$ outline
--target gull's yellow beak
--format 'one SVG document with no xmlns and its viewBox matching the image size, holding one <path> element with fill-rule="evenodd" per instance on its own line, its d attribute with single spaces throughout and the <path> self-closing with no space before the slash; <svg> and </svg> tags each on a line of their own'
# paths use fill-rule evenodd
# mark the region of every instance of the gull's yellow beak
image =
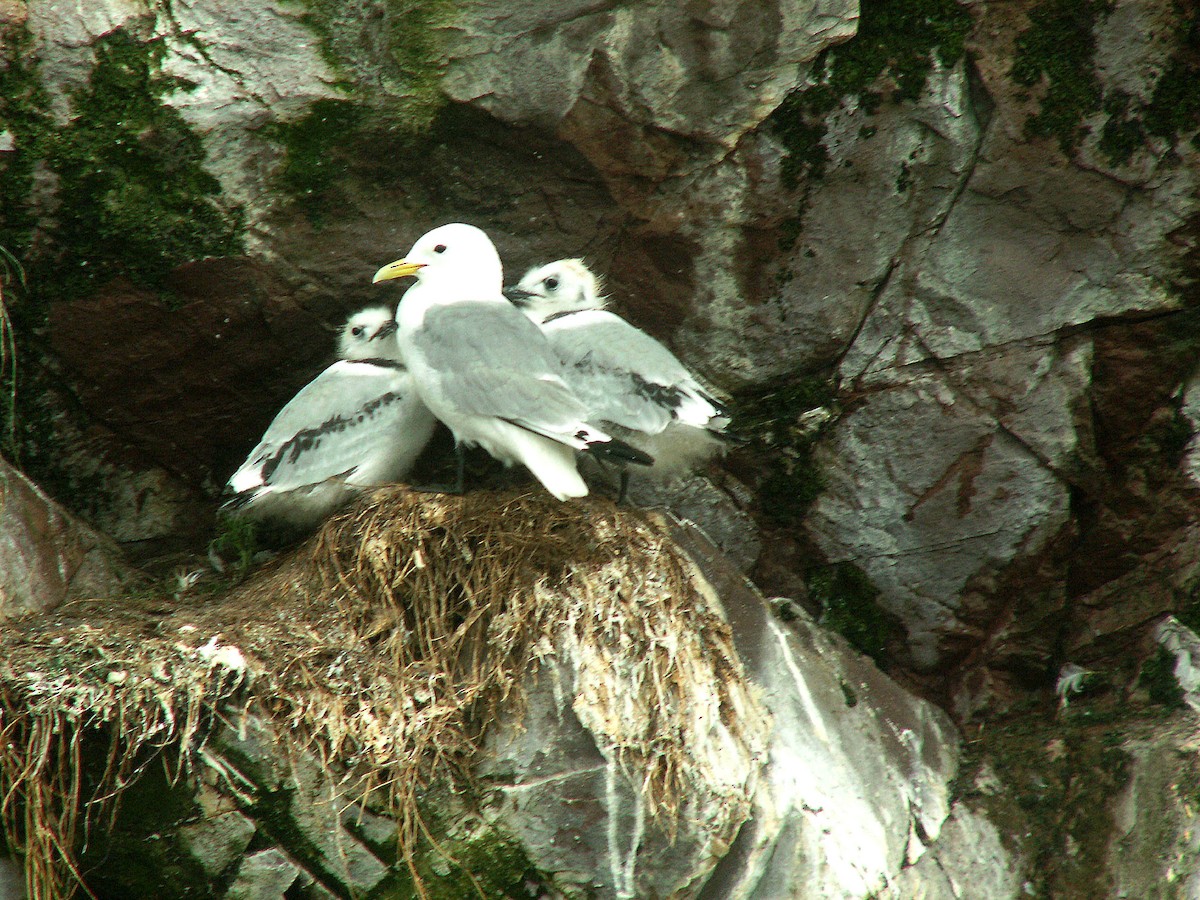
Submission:
<svg viewBox="0 0 1200 900">
<path fill-rule="evenodd" d="M 424 267 L 426 263 L 413 263 L 402 259 L 388 264 L 379 269 L 375 274 L 372 281 L 373 284 L 388 280 L 415 275 L 420 268 Z"/>
</svg>

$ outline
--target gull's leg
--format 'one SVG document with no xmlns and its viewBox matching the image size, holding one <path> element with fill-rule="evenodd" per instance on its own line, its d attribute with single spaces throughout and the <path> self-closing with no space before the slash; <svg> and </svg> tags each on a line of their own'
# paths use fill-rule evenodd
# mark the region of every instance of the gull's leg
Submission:
<svg viewBox="0 0 1200 900">
<path fill-rule="evenodd" d="M 456 441 L 455 446 L 456 468 L 456 475 L 454 483 L 436 483 L 413 486 L 412 490 L 419 492 L 435 493 L 455 495 L 461 495 L 465 493 L 465 463 L 466 451 L 464 446 Z"/>
<path fill-rule="evenodd" d="M 456 465 L 456 472 L 455 489 L 454 493 L 461 494 L 465 493 L 465 465 L 466 451 L 465 446 L 461 443 L 456 441 L 455 445 Z"/>
<path fill-rule="evenodd" d="M 617 505 L 625 505 L 627 500 L 627 494 L 630 477 L 627 467 L 621 467 L 619 475 L 619 489 L 618 496 L 616 501 Z"/>
</svg>

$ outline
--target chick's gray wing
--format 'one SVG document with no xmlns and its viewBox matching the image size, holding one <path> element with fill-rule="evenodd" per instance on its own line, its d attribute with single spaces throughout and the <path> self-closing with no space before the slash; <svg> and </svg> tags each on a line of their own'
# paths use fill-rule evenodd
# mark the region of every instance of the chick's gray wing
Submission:
<svg viewBox="0 0 1200 900">
<path fill-rule="evenodd" d="M 373 362 L 340 361 L 326 369 L 296 395 L 273 420 L 263 437 L 228 483 L 229 490 L 236 493 L 268 485 L 281 488 L 314 484 L 353 468 L 379 430 L 380 417 L 396 416 L 399 405 L 415 403 L 409 375 L 403 367 Z"/>
<path fill-rule="evenodd" d="M 689 393 L 699 388 L 693 377 L 668 349 L 655 339 L 612 313 L 598 310 L 591 310 L 555 318 L 543 328 L 563 366 L 564 378 L 588 408 L 590 417 L 651 434 L 662 432 L 676 417 L 676 411 Z"/>
</svg>

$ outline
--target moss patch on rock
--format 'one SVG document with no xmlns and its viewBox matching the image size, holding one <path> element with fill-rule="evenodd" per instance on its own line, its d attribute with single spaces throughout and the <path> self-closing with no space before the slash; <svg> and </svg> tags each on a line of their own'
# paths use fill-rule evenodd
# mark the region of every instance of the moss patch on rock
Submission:
<svg viewBox="0 0 1200 900">
<path fill-rule="evenodd" d="M 464 820 L 468 827 L 457 827 L 451 832 L 441 818 L 430 810 L 422 814 L 429 830 L 414 855 L 414 865 L 422 887 L 420 893 L 411 874 L 404 869 L 390 885 L 376 892 L 376 900 L 457 900 L 468 897 L 484 900 L 507 900 L 518 897 L 552 895 L 551 878 L 537 870 L 519 843 L 501 829 L 472 818 Z"/>
<path fill-rule="evenodd" d="M 1180 45 L 1156 83 L 1150 103 L 1143 113 L 1143 121 L 1148 134 L 1172 140 L 1177 136 L 1192 132 L 1191 140 L 1194 146 L 1200 147 L 1200 92 L 1197 85 L 1200 80 L 1200 21 L 1193 10 L 1187 20 L 1186 30 L 1181 37 Z"/>
<path fill-rule="evenodd" d="M 1126 164 L 1155 137 L 1171 142 L 1190 133 L 1192 142 L 1200 147 L 1200 90 L 1195 89 L 1200 73 L 1200 28 L 1194 12 L 1181 3 L 1177 9 L 1181 26 L 1173 37 L 1177 47 L 1155 82 L 1150 98 L 1144 101 L 1119 88 L 1105 92 L 1095 71 L 1096 24 L 1114 8 L 1111 0 L 1047 0 L 1029 12 L 1030 26 L 1017 39 L 1010 75 L 1016 83 L 1030 88 L 1039 94 L 1039 110 L 1026 121 L 1025 130 L 1032 137 L 1055 138 L 1064 154 L 1071 155 L 1089 134 L 1083 120 L 1101 111 L 1108 115 L 1096 144 L 1111 166 Z"/>
<path fill-rule="evenodd" d="M 445 101 L 438 86 L 446 64 L 445 41 L 457 11 L 451 0 L 292 0 L 291 4 L 305 9 L 300 19 L 319 37 L 326 62 L 343 76 L 338 86 L 349 93 L 387 103 L 395 119 L 394 128 L 416 130 L 426 127 Z"/>
<path fill-rule="evenodd" d="M 204 150 L 200 139 L 162 98 L 171 93 L 192 88 L 189 82 L 162 74 L 161 64 L 165 49 L 162 39 L 142 40 L 128 30 L 115 30 L 95 40 L 95 66 L 86 85 L 70 97 L 71 117 L 65 125 L 52 121 L 35 59 L 20 51 L 30 43 L 24 31 L 7 34 L 6 45 L 17 53 L 3 73 L 0 124 L 13 134 L 14 150 L 4 161 L 2 239 L 19 256 L 29 251 L 35 219 L 45 211 L 32 208 L 33 171 L 41 164 L 56 176 L 59 205 L 47 228 L 47 249 L 24 261 L 29 274 L 29 303 L 21 310 L 22 324 L 40 324 L 49 301 L 75 298 L 121 275 L 142 286 L 160 288 L 166 274 L 181 263 L 206 257 L 241 253 L 241 211 L 221 204 L 219 182 L 203 168 Z"/>
<path fill-rule="evenodd" d="M 430 131 L 447 102 L 439 87 L 447 63 L 446 42 L 456 11 L 452 0 L 290 0 L 291 4 L 304 10 L 300 18 L 320 40 L 324 60 L 340 75 L 336 86 L 345 96 L 316 101 L 300 118 L 273 126 L 271 134 L 286 150 L 278 181 L 280 187 L 315 224 L 321 224 L 325 210 L 338 204 L 338 180 L 355 166 L 379 159 L 391 160 L 413 150 L 413 146 Z"/>
<path fill-rule="evenodd" d="M 42 135 L 41 150 L 60 180 L 60 197 L 64 198 L 53 234 L 61 255 L 52 270 L 41 274 L 56 283 L 60 296 L 77 296 L 122 274 L 141 286 L 159 287 L 166 274 L 184 261 L 241 253 L 241 213 L 221 206 L 219 182 L 203 168 L 204 150 L 199 137 L 190 130 L 177 111 L 163 102 L 164 95 L 193 87 L 189 82 L 161 74 L 164 46 L 160 39 L 143 42 L 124 31 L 114 31 L 96 40 L 96 65 L 87 86 L 73 97 L 74 117 L 66 128 Z"/>
<path fill-rule="evenodd" d="M 196 900 L 218 896 L 198 860 L 183 851 L 178 841 L 170 839 L 181 825 L 202 815 L 194 799 L 194 786 L 186 780 L 170 780 L 161 764 L 149 763 L 140 777 L 133 781 L 121 796 L 121 827 L 95 829 L 80 859 L 81 871 L 93 896 L 99 899 L 125 897 L 153 897 L 157 900 Z M 93 761 L 103 759 L 103 747 L 84 757 Z"/>
<path fill-rule="evenodd" d="M 842 635 L 851 645 L 883 667 L 889 642 L 902 634 L 898 619 L 884 611 L 877 601 L 880 591 L 861 570 L 849 563 L 840 563 L 832 565 L 813 567 L 806 574 L 806 584 L 811 600 L 821 607 L 820 624 Z"/>
<path fill-rule="evenodd" d="M 1093 67 L 1096 45 L 1094 30 L 1097 18 L 1111 10 L 1111 4 L 1105 0 L 1048 0 L 1029 12 L 1030 27 L 1017 38 L 1011 76 L 1018 84 L 1030 87 L 1043 86 L 1039 111 L 1028 119 L 1025 126 L 1027 134 L 1043 137 L 1055 137 L 1064 153 L 1071 154 L 1086 133 L 1081 124 L 1082 118 L 1101 109 L 1102 91 Z"/>
<path fill-rule="evenodd" d="M 813 454 L 813 444 L 818 429 L 807 425 L 803 419 L 804 414 L 821 408 L 832 401 L 834 394 L 833 385 L 825 378 L 799 375 L 784 381 L 783 385 L 746 393 L 736 398 L 733 403 L 738 430 L 749 438 L 750 446 L 768 465 L 758 486 L 759 502 L 764 515 L 780 524 L 795 524 L 802 520 L 808 507 L 824 488 L 825 483 Z"/>
<path fill-rule="evenodd" d="M 1184 692 L 1175 675 L 1176 658 L 1165 647 L 1159 646 L 1155 651 L 1142 665 L 1138 678 L 1138 687 L 1146 691 L 1151 703 L 1157 704 L 1169 709 L 1179 709 L 1184 707 Z"/>
<path fill-rule="evenodd" d="M 1070 888 L 1072 896 L 1104 897 L 1104 863 L 1112 828 L 1112 818 L 1101 813 L 1107 803 L 1128 782 L 1127 759 L 1118 738 L 1107 738 L 1103 725 L 1054 725 L 1032 711 L 1005 723 L 989 723 L 985 739 L 968 743 L 960 780 L 962 796 L 981 805 L 1002 834 L 1018 844 L 1018 851 L 1027 856 L 1033 896 L 1064 897 L 1063 890 Z M 978 775 L 985 759 L 1006 791 L 991 797 L 979 791 Z"/>
<path fill-rule="evenodd" d="M 0 154 L 0 245 L 17 256 L 23 256 L 29 246 L 36 218 L 30 203 L 36 157 L 32 149 L 37 138 L 48 126 L 45 110 L 49 104 L 38 77 L 38 61 L 31 48 L 31 38 L 25 29 L 11 27 L 0 32 L 0 98 L 0 131 L 8 134 L 14 149 Z"/>
<path fill-rule="evenodd" d="M 1186 840 L 1181 830 L 1164 826 L 1162 834 L 1122 833 L 1117 821 L 1131 813 L 1115 808 L 1113 803 L 1125 794 L 1140 765 L 1142 779 L 1151 771 L 1161 771 L 1169 784 L 1178 786 L 1175 798 L 1155 787 L 1133 796 L 1138 824 L 1158 818 L 1147 802 L 1160 802 L 1177 810 L 1161 821 L 1174 822 L 1181 802 L 1195 806 L 1195 799 L 1187 796 L 1195 781 L 1178 773 L 1194 769 L 1193 754 L 1182 751 L 1195 729 L 1190 715 L 1142 705 L 1137 697 L 1113 690 L 1085 694 L 1065 708 L 1032 701 L 1003 719 L 993 720 L 964 741 L 964 755 L 953 793 L 956 800 L 982 812 L 998 829 L 1008 847 L 1026 860 L 1027 893 L 1031 896 L 1075 900 L 1114 896 L 1113 873 L 1119 868 L 1128 873 L 1130 867 L 1119 861 L 1124 852 L 1140 852 L 1151 872 L 1166 870 L 1176 853 L 1191 854 L 1176 845 Z M 1156 754 L 1171 758 L 1149 764 Z M 1122 845 L 1133 839 L 1138 851 Z"/>
<path fill-rule="evenodd" d="M 965 8 L 953 0 L 863 0 L 857 35 L 842 45 L 824 50 L 813 65 L 815 84 L 793 91 L 767 121 L 773 133 L 783 142 L 788 154 L 781 169 L 784 186 L 793 189 L 805 178 L 820 178 L 829 159 L 823 143 L 826 132 L 825 118 L 848 97 L 854 97 L 869 114 L 875 112 L 884 102 L 916 101 L 923 91 L 935 57 L 943 67 L 950 67 L 961 58 L 972 21 Z"/>
</svg>

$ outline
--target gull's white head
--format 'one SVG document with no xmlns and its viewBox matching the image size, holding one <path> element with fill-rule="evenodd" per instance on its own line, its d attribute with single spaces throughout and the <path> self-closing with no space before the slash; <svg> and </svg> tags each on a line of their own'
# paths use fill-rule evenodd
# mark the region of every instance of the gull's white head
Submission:
<svg viewBox="0 0 1200 900">
<path fill-rule="evenodd" d="M 579 259 L 564 259 L 530 269 L 516 286 L 506 291 L 506 296 L 532 319 L 540 323 L 553 316 L 564 313 L 603 308 L 605 303 L 599 278 Z"/>
<path fill-rule="evenodd" d="M 373 278 L 373 283 L 413 275 L 422 287 L 436 287 L 444 299 L 488 299 L 499 296 L 502 284 L 502 264 L 493 243 L 481 229 L 467 224 L 453 223 L 434 229 L 421 237 L 404 258 L 380 268 Z"/>
<path fill-rule="evenodd" d="M 339 357 L 346 360 L 383 359 L 398 359 L 399 353 L 396 337 L 397 328 L 393 313 L 388 307 L 369 307 L 352 314 L 339 331 Z"/>
</svg>

